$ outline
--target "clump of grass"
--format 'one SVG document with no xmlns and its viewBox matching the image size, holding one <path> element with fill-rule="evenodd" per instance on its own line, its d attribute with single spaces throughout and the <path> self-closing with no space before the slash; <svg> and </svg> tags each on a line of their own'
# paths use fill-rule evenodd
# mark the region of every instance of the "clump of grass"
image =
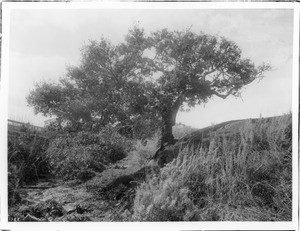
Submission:
<svg viewBox="0 0 300 231">
<path fill-rule="evenodd" d="M 45 152 L 48 146 L 48 139 L 37 135 L 24 127 L 24 133 L 17 135 L 12 136 L 8 136 L 8 198 L 9 206 L 20 202 L 21 198 L 19 194 L 19 189 L 22 185 L 36 182 L 40 179 L 49 177 L 51 175 L 50 164 L 49 160 L 46 155 Z"/>
<path fill-rule="evenodd" d="M 142 184 L 137 191 L 134 203 L 134 210 L 133 219 L 141 221 L 171 221 L 184 220 L 189 211 L 194 211 L 196 207 L 189 196 L 190 191 L 185 184 L 185 180 L 189 174 L 189 168 L 187 167 L 191 162 L 191 158 L 183 158 L 182 162 L 179 158 L 163 168 L 159 176 L 155 176 L 147 181 L 148 182 Z"/>
<path fill-rule="evenodd" d="M 292 129 L 291 114 L 271 119 L 262 119 L 254 122 L 250 120 L 240 127 L 240 131 L 230 135 L 216 133 L 211 140 L 208 148 L 198 147 L 186 147 L 180 151 L 178 157 L 161 170 L 160 175 L 150 179 L 138 188 L 135 199 L 133 219 L 141 221 L 178 221 L 182 220 L 215 221 L 288 221 L 292 219 L 292 155 L 291 151 L 292 141 Z"/>
</svg>

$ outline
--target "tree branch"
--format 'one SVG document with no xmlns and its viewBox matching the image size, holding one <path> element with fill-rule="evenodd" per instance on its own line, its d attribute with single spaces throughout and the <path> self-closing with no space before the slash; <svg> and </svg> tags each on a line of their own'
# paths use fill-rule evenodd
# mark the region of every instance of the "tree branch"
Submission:
<svg viewBox="0 0 300 231">
<path fill-rule="evenodd" d="M 215 81 L 219 79 L 220 75 L 224 73 L 220 72 L 218 74 L 214 75 L 212 80 L 211 81 L 210 86 L 214 86 Z"/>
<path fill-rule="evenodd" d="M 219 97 L 223 99 L 225 99 L 230 95 L 231 95 L 234 89 L 235 88 L 231 88 L 227 93 L 228 94 L 221 94 L 218 92 L 214 90 L 212 90 L 212 93 Z"/>
<path fill-rule="evenodd" d="M 169 74 L 169 72 L 160 67 L 155 63 L 153 62 L 152 64 L 156 70 L 154 71 L 159 71 L 166 75 L 167 74 Z"/>
<path fill-rule="evenodd" d="M 181 93 L 178 98 L 174 101 L 173 106 L 175 108 L 179 108 L 183 102 L 185 97 L 185 94 L 183 93 Z"/>
<path fill-rule="evenodd" d="M 204 73 L 203 73 L 202 77 L 203 75 L 203 79 L 204 78 L 208 75 L 218 70 L 216 69 L 218 68 L 212 68 L 211 70 L 207 71 Z"/>
</svg>

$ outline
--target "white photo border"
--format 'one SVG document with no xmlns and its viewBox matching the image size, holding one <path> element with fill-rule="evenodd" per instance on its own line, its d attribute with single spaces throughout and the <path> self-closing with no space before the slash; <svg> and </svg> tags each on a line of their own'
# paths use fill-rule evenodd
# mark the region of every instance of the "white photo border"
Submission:
<svg viewBox="0 0 300 231">
<path fill-rule="evenodd" d="M 0 178 L 1 188 L 1 218 L 0 229 L 21 230 L 84 230 L 99 230 L 100 228 L 106 230 L 122 230 L 126 229 L 143 230 L 225 230 L 298 230 L 299 219 L 298 214 L 298 139 L 298 119 L 299 97 L 299 4 L 295 3 L 271 2 L 242 3 L 238 2 L 231 3 L 227 2 L 128 2 L 44 2 L 36 2 L 32 3 L 26 2 L 4 2 L 2 5 L 2 39 L 0 101 L 1 108 L 0 119 L 0 168 L 1 174 Z M 37 223 L 19 222 L 8 222 L 7 177 L 7 111 L 8 107 L 9 47 L 9 35 L 10 15 L 12 10 L 17 9 L 96 9 L 94 8 L 103 9 L 290 9 L 294 11 L 293 70 L 293 99 L 292 103 L 293 125 L 293 218 L 292 222 L 150 222 L 136 222 L 132 223 L 128 222 L 41 222 Z"/>
</svg>

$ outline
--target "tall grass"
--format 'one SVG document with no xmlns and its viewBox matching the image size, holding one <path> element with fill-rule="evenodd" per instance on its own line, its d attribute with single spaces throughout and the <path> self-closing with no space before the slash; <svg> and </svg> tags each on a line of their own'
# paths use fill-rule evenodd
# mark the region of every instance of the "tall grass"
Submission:
<svg viewBox="0 0 300 231">
<path fill-rule="evenodd" d="M 10 205 L 19 202 L 21 198 L 18 193 L 19 187 L 22 185 L 27 184 L 34 183 L 40 179 L 45 178 L 50 176 L 50 165 L 49 160 L 45 153 L 48 146 L 48 140 L 29 130 L 25 128 L 23 133 L 16 135 L 12 135 L 8 136 L 8 201 Z"/>
<path fill-rule="evenodd" d="M 250 120 L 240 127 L 240 131 L 234 131 L 229 135 L 216 133 L 211 140 L 208 148 L 197 146 L 186 147 L 179 153 L 178 157 L 161 170 L 160 175 L 150 179 L 138 188 L 135 199 L 133 219 L 141 221 L 177 221 L 184 220 L 213 221 L 217 220 L 224 221 L 288 221 L 292 219 L 292 125 L 291 114 L 271 119 L 262 119 L 254 122 Z"/>
</svg>

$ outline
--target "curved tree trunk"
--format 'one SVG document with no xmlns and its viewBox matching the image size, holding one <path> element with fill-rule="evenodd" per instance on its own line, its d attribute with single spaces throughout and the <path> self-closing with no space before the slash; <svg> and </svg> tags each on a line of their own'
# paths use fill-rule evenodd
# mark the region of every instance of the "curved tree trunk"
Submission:
<svg viewBox="0 0 300 231">
<path fill-rule="evenodd" d="M 162 135 L 161 140 L 161 147 L 162 149 L 166 142 L 167 143 L 169 144 L 174 143 L 174 137 L 172 132 L 172 128 L 175 124 L 175 121 L 172 121 L 170 117 L 171 116 L 167 116 L 164 118 L 163 119 Z"/>
<path fill-rule="evenodd" d="M 163 121 L 162 133 L 161 142 L 161 149 L 163 149 L 166 144 L 174 144 L 175 142 L 174 135 L 173 137 L 172 129 L 176 122 L 176 117 L 183 100 L 183 96 L 180 96 L 174 103 L 171 107 L 165 110 L 162 117 Z"/>
</svg>

